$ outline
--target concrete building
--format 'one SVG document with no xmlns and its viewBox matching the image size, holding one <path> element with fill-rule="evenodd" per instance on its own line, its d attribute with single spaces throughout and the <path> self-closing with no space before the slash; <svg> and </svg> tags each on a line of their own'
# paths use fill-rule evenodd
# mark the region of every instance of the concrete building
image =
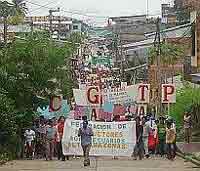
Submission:
<svg viewBox="0 0 200 171">
<path fill-rule="evenodd" d="M 20 34 L 24 33 L 28 33 L 31 32 L 31 28 L 29 24 L 21 24 L 17 25 L 9 25 L 8 27 L 7 34 L 7 38 L 8 42 L 10 42 L 14 39 L 16 35 L 20 33 Z M 4 35 L 3 34 L 4 27 L 3 24 L 0 24 L 0 43 L 4 41 L 3 38 Z"/>
<path fill-rule="evenodd" d="M 162 4 L 162 22 L 166 27 L 166 28 L 173 27 L 178 25 L 182 25 L 190 22 L 190 16 L 189 12 L 185 9 L 184 10 L 183 5 L 182 7 L 183 1 L 181 0 L 175 0 L 173 4 Z"/>
<path fill-rule="evenodd" d="M 190 10 L 190 22 L 191 22 L 193 26 L 192 33 L 192 49 L 191 62 L 191 66 L 192 68 L 190 74 L 190 80 L 194 82 L 199 84 L 200 82 L 200 17 L 198 14 L 198 12 L 200 8 L 200 1 L 198 0 L 182 0 L 182 4 L 181 2 L 182 8 L 184 8 Z"/>
<path fill-rule="evenodd" d="M 176 15 L 174 6 L 173 6 L 170 4 L 163 4 L 161 5 L 162 19 L 162 23 L 168 25 L 168 27 L 176 26 L 177 22 L 177 17 Z"/>
<path fill-rule="evenodd" d="M 114 17 L 110 17 L 109 20 L 108 28 L 116 34 L 118 34 L 120 39 L 123 44 L 134 42 L 141 41 L 145 39 L 144 34 L 146 32 L 151 32 L 156 30 L 156 26 L 154 22 L 150 19 L 147 18 L 146 15 L 138 15 L 134 16 L 130 16 Z"/>
<path fill-rule="evenodd" d="M 53 33 L 58 34 L 59 34 L 60 38 L 66 39 L 65 38 L 69 37 L 70 34 L 74 32 L 80 32 L 85 31 L 86 25 L 82 21 L 74 19 L 69 17 L 61 16 L 53 16 L 52 19 L 52 29 Z M 49 16 L 30 16 L 25 18 L 25 23 L 32 23 L 33 27 L 35 28 L 49 31 L 50 29 L 50 20 Z"/>
</svg>

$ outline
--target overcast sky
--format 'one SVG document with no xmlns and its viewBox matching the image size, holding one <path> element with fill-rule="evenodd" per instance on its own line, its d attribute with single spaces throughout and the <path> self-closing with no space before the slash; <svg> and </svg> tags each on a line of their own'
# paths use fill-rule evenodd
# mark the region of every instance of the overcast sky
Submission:
<svg viewBox="0 0 200 171">
<path fill-rule="evenodd" d="M 85 20 L 89 22 L 93 22 L 101 20 L 103 20 L 103 16 L 116 16 L 129 15 L 146 14 L 147 8 L 147 0 L 27 0 L 30 2 L 42 5 L 47 5 L 45 6 L 53 8 L 57 7 L 61 7 L 62 10 L 74 12 L 78 12 L 89 15 L 93 15 L 97 17 L 89 17 L 78 15 L 68 13 L 64 12 L 59 13 L 59 15 L 65 15 L 71 17 L 79 18 Z M 173 1 L 171 0 L 148 0 L 149 8 L 149 14 L 152 15 L 159 15 L 161 10 L 161 3 L 166 2 Z M 27 2 L 27 6 L 29 7 L 29 15 L 47 15 L 48 13 L 48 9 L 42 8 L 38 6 L 28 3 Z"/>
</svg>

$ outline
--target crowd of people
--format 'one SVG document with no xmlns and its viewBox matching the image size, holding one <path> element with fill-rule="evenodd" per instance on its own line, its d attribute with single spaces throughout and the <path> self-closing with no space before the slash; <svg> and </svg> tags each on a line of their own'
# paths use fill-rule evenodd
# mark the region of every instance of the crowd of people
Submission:
<svg viewBox="0 0 200 171">
<path fill-rule="evenodd" d="M 167 156 L 168 159 L 174 160 L 176 153 L 176 128 L 174 120 L 169 118 L 160 117 L 156 120 L 153 116 L 149 115 L 145 116 L 139 116 L 135 117 L 136 125 L 136 144 L 133 150 L 133 158 L 135 159 L 139 158 L 141 161 L 144 157 L 149 158 L 151 154 L 163 156 Z M 65 118 L 62 115 L 58 120 L 54 118 L 47 120 L 45 118 L 41 117 L 35 121 L 32 129 L 27 129 L 24 134 L 25 140 L 25 150 L 27 158 L 44 158 L 47 160 L 52 160 L 55 156 L 59 160 L 65 161 L 66 157 L 69 161 L 69 156 L 64 156 L 62 148 L 62 139 L 63 135 Z M 83 127 L 80 129 L 78 134 L 81 138 L 81 146 L 82 144 L 85 159 L 84 161 L 84 165 L 89 165 L 89 153 L 92 143 L 91 136 L 93 136 L 93 131 L 87 127 L 88 123 L 87 118 L 83 117 Z"/>
<path fill-rule="evenodd" d="M 32 159 L 33 157 L 36 158 L 44 158 L 47 160 L 51 160 L 54 158 L 52 157 L 57 157 L 59 161 L 60 160 L 65 161 L 65 156 L 63 155 L 62 148 L 62 140 L 64 128 L 65 117 L 61 116 L 58 120 L 55 118 L 48 120 L 43 117 L 41 117 L 38 119 L 34 121 L 34 124 L 32 129 L 27 129 L 24 134 L 25 142 L 25 151 L 26 157 Z"/>
<path fill-rule="evenodd" d="M 136 143 L 133 154 L 134 159 L 135 159 L 139 158 L 140 160 L 144 158 L 144 157 L 149 158 L 151 153 L 152 154 L 159 155 L 162 157 L 166 155 L 168 159 L 173 160 L 174 160 L 176 153 L 176 128 L 174 120 L 170 118 L 160 117 L 156 120 L 152 120 L 151 118 L 147 116 L 141 117 L 137 116 L 139 117 L 136 117 L 136 136 L 137 138 Z"/>
</svg>

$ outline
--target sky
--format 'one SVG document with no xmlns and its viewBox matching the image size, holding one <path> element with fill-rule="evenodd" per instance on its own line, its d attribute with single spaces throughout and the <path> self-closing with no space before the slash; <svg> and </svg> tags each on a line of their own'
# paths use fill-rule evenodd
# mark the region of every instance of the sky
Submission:
<svg viewBox="0 0 200 171">
<path fill-rule="evenodd" d="M 61 12 L 56 14 L 59 15 L 63 15 L 76 18 L 81 19 L 89 23 L 97 23 L 101 21 L 102 22 L 104 21 L 106 17 L 114 16 L 133 15 L 146 14 L 147 12 L 147 1 L 148 1 L 148 13 L 151 15 L 156 15 L 156 16 L 160 15 L 161 11 L 161 3 L 172 1 L 173 0 L 56 0 L 26 0 L 28 8 L 29 6 L 29 11 L 28 15 L 48 15 L 48 8 L 55 8 L 59 7 L 61 8 Z M 88 15 L 93 17 L 90 17 L 82 15 L 78 15 L 74 14 L 74 12 Z M 38 6 L 33 4 L 35 4 L 42 5 L 48 7 L 46 8 L 41 8 Z M 69 11 L 73 13 L 68 13 L 65 11 Z"/>
</svg>

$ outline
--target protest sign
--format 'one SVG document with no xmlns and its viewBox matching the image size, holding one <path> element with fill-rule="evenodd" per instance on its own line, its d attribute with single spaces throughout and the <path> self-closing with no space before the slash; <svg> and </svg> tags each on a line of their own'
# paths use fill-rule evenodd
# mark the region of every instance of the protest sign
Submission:
<svg viewBox="0 0 200 171">
<path fill-rule="evenodd" d="M 137 87 L 138 85 L 137 90 L 137 95 L 138 93 L 137 99 L 137 103 L 149 103 L 150 89 L 150 84 L 138 84 Z"/>
<path fill-rule="evenodd" d="M 73 93 L 76 105 L 83 106 L 87 106 L 88 105 L 87 100 L 86 94 L 86 90 L 78 89 L 73 89 Z"/>
<path fill-rule="evenodd" d="M 130 86 L 126 86 L 118 88 L 108 89 L 104 89 L 103 92 L 103 101 L 104 103 L 109 102 L 107 103 L 117 104 L 132 103 L 136 101 L 137 95 L 137 87 L 136 85 L 132 85 Z"/>
<path fill-rule="evenodd" d="M 89 122 L 89 126 L 93 129 L 94 135 L 92 141 L 91 156 L 131 156 L 136 142 L 136 126 L 135 122 Z M 76 155 L 78 156 L 83 154 L 82 149 L 80 143 L 80 137 L 78 137 L 78 131 L 81 126 L 82 121 L 72 120 L 66 120 L 65 124 L 62 144 L 63 146 L 63 151 L 64 155 Z"/>
<path fill-rule="evenodd" d="M 176 103 L 176 91 L 175 84 L 162 84 L 162 103 L 167 103 L 165 104 L 169 103 L 167 104 L 172 103 Z"/>
</svg>

